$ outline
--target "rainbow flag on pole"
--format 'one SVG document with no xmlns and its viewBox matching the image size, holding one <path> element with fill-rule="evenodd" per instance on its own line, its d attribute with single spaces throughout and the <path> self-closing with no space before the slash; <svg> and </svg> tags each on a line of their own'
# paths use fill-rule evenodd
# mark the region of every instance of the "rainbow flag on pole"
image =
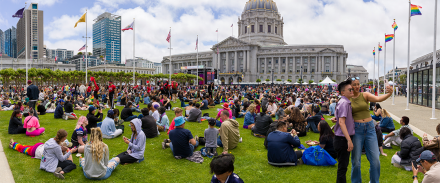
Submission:
<svg viewBox="0 0 440 183">
<path fill-rule="evenodd" d="M 411 16 L 420 15 L 422 15 L 419 8 L 423 8 L 420 6 L 411 4 Z"/>
<path fill-rule="evenodd" d="M 385 35 L 385 42 L 389 42 L 389 41 L 393 40 L 394 36 L 394 34 L 387 34 L 389 35 Z"/>
<path fill-rule="evenodd" d="M 382 46 L 379 45 L 378 49 L 379 47 L 379 51 L 382 51 Z"/>
<path fill-rule="evenodd" d="M 395 32 L 398 28 L 398 27 L 396 23 L 394 22 L 392 25 L 392 27 L 394 30 Z"/>
<path fill-rule="evenodd" d="M 373 55 L 375 55 L 375 50 L 373 50 Z"/>
</svg>

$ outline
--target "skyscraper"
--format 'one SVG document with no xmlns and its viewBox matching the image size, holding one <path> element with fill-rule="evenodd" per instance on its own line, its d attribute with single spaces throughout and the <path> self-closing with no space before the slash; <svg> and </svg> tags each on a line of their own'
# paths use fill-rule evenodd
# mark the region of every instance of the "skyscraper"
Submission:
<svg viewBox="0 0 440 183">
<path fill-rule="evenodd" d="M 5 54 L 5 37 L 4 33 L 0 28 L 0 53 Z"/>
<path fill-rule="evenodd" d="M 16 33 L 17 41 L 17 58 L 26 58 L 26 48 L 29 55 L 31 55 L 33 59 L 43 58 L 44 54 L 44 49 L 43 44 L 44 40 L 43 23 L 43 11 L 38 9 L 38 3 L 31 3 L 27 10 L 26 8 L 23 13 L 23 18 L 20 18 L 17 24 L 17 29 Z M 26 43 L 26 28 L 27 30 L 27 46 Z"/>
<path fill-rule="evenodd" d="M 16 29 L 17 28 L 13 27 L 9 29 L 7 29 L 4 33 L 4 53 L 8 55 L 8 56 L 13 58 L 17 58 L 17 44 L 16 33 Z"/>
<path fill-rule="evenodd" d="M 67 63 L 69 59 L 73 57 L 74 55 L 74 54 L 73 50 L 62 49 L 58 48 L 59 49 L 46 49 L 46 58 L 52 59 L 56 59 L 54 58 L 57 57 L 57 62 L 62 62 Z"/>
<path fill-rule="evenodd" d="M 106 60 L 107 63 L 121 63 L 121 16 L 110 14 L 112 13 L 105 12 L 97 17 L 94 21 L 93 28 L 93 55 L 98 57 L 103 56 Z"/>
</svg>

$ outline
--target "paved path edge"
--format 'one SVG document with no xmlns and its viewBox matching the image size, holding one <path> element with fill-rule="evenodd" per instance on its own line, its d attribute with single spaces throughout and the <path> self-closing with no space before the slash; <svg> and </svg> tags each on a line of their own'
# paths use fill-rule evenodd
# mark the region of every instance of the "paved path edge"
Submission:
<svg viewBox="0 0 440 183">
<path fill-rule="evenodd" d="M 427 133 L 423 131 L 411 124 L 409 124 L 409 125 L 413 131 L 415 133 L 421 137 L 423 137 L 423 133 L 424 134 L 426 133 L 428 138 L 429 139 L 433 139 L 433 136 Z M 398 122 L 399 122 L 401 118 L 400 118 L 393 114 L 389 112 L 388 112 L 393 119 Z"/>
<path fill-rule="evenodd" d="M 10 183 L 15 183 L 11 170 L 9 165 L 5 154 L 2 146 L 1 139 L 0 141 L 0 172 L 1 182 Z"/>
</svg>

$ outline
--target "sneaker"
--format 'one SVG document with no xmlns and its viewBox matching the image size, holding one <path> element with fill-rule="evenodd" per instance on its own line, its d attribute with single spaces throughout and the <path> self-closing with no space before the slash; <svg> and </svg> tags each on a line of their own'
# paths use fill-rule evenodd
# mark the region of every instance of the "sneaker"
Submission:
<svg viewBox="0 0 440 183">
<path fill-rule="evenodd" d="M 64 180 L 65 178 L 63 174 L 57 173 L 54 172 L 54 176 L 60 179 Z"/>
<path fill-rule="evenodd" d="M 144 161 L 144 156 L 143 158 L 138 160 L 137 163 L 142 163 L 140 162 Z"/>
<path fill-rule="evenodd" d="M 240 137 L 239 142 L 242 143 L 242 137 Z"/>
<path fill-rule="evenodd" d="M 166 143 L 164 142 L 162 142 L 162 149 L 166 149 Z"/>
<path fill-rule="evenodd" d="M 12 150 L 14 142 L 13 139 L 10 139 L 9 148 L 11 148 Z"/>
<path fill-rule="evenodd" d="M 199 137 L 197 136 L 196 135 L 194 139 L 197 141 L 199 141 Z"/>
<path fill-rule="evenodd" d="M 63 117 L 64 120 L 68 120 L 68 116 L 64 114 Z"/>
<path fill-rule="evenodd" d="M 383 145 L 383 147 L 382 145 L 383 149 L 392 149 L 392 146 L 390 145 L 386 146 L 388 145 Z"/>
<path fill-rule="evenodd" d="M 57 167 L 55 171 L 54 172 L 54 173 L 58 173 L 63 170 L 62 169 L 61 167 Z"/>
</svg>

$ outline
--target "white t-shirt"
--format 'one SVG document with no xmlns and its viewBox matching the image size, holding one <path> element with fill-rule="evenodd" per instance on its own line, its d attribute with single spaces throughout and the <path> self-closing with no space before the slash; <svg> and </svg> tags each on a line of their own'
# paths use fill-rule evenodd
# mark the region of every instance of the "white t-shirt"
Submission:
<svg viewBox="0 0 440 183">
<path fill-rule="evenodd" d="M 159 122 L 160 116 L 157 110 L 154 112 L 153 112 L 152 116 L 153 116 L 157 123 L 158 120 Z"/>
</svg>

